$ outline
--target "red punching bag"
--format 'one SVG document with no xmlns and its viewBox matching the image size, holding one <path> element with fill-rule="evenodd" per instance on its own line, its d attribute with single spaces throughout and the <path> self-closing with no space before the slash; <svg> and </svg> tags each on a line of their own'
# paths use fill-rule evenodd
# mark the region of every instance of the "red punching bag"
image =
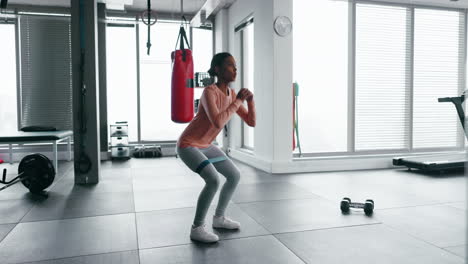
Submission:
<svg viewBox="0 0 468 264">
<path fill-rule="evenodd" d="M 173 122 L 180 123 L 186 123 L 192 121 L 194 114 L 194 74 L 192 52 L 189 45 L 185 31 L 183 26 L 181 26 L 176 44 L 180 41 L 180 48 L 171 53 L 172 62 L 173 66 L 172 71 L 172 82 L 171 105 L 171 118 Z M 187 45 L 187 49 L 184 48 L 184 41 Z"/>
</svg>

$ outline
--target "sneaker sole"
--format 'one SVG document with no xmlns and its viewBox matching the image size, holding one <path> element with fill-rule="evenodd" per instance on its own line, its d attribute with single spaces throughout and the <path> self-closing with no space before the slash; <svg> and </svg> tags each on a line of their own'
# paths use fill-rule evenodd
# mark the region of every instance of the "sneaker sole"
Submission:
<svg viewBox="0 0 468 264">
<path fill-rule="evenodd" d="M 205 243 L 209 244 L 218 242 L 220 240 L 212 241 L 203 241 L 195 239 L 191 237 L 190 238 L 191 240 L 195 242 L 204 243 Z"/>
<path fill-rule="evenodd" d="M 218 229 L 225 229 L 232 230 L 236 230 L 240 229 L 240 227 L 232 228 L 218 226 L 214 226 L 214 225 L 211 227 Z"/>
</svg>

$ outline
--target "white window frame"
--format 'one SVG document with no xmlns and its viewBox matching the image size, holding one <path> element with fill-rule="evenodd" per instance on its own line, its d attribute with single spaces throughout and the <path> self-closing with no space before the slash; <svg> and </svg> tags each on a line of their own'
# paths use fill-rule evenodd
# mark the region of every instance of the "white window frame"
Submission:
<svg viewBox="0 0 468 264">
<path fill-rule="evenodd" d="M 244 86 L 244 51 L 244 29 L 251 25 L 254 25 L 254 18 L 251 14 L 247 18 L 242 21 L 239 25 L 235 27 L 235 32 L 236 34 L 240 34 L 239 37 L 239 45 L 240 57 L 239 55 L 241 65 L 240 66 L 241 71 L 240 78 L 240 82 L 243 88 Z M 246 130 L 250 128 L 244 123 L 246 122 L 241 122 L 241 148 L 249 151 L 253 151 L 255 146 L 251 146 L 245 145 L 246 138 L 248 135 L 246 137 Z M 253 145 L 255 145 L 255 142 L 253 138 Z M 253 78 L 253 76 L 250 77 Z"/>
<path fill-rule="evenodd" d="M 135 41 L 136 49 L 135 48 L 137 63 L 136 76 L 137 76 L 136 80 L 137 94 L 137 118 L 138 122 L 137 123 L 138 134 L 137 136 L 138 140 L 129 142 L 131 144 L 151 144 L 168 145 L 172 145 L 177 142 L 174 140 L 160 140 L 156 141 L 150 140 L 142 140 L 141 115 L 141 95 L 140 90 L 141 92 L 140 75 L 141 75 L 140 66 L 141 62 L 140 57 L 140 33 L 141 35 L 140 28 L 147 26 L 138 21 L 120 20 L 116 18 L 117 22 L 129 25 L 135 25 L 135 29 L 136 33 Z M 193 46 L 193 37 L 192 39 L 193 32 L 192 27 L 189 27 L 189 43 L 192 48 Z M 165 20 L 161 23 L 167 23 L 180 24 L 180 21 L 176 20 L 172 21 L 173 20 Z M 117 26 L 116 23 L 107 26 Z"/>
<path fill-rule="evenodd" d="M 464 48 L 462 46 L 464 62 L 465 69 L 462 70 L 462 84 L 466 87 L 467 69 L 467 45 L 468 10 L 459 8 L 437 7 L 427 5 L 417 4 L 387 3 L 379 3 L 374 1 L 364 0 L 355 0 L 349 2 L 348 33 L 348 63 L 349 65 L 348 72 L 348 146 L 346 152 L 330 152 L 308 153 L 302 153 L 301 157 L 297 153 L 293 153 L 293 158 L 323 157 L 324 156 L 351 156 L 397 154 L 422 153 L 456 151 L 462 150 L 465 144 L 464 132 L 460 131 L 458 147 L 430 148 L 422 150 L 415 150 L 413 147 L 413 97 L 414 41 L 414 10 L 417 8 L 423 8 L 435 10 L 445 10 L 461 12 L 464 16 Z M 381 150 L 355 151 L 355 138 L 356 134 L 355 125 L 355 100 L 356 92 L 355 88 L 356 54 L 356 4 L 369 4 L 385 6 L 395 6 L 409 8 L 411 15 L 410 22 L 411 33 L 410 68 L 410 96 L 409 101 L 410 117 L 408 149 L 404 150 Z M 460 94 L 464 91 L 461 88 Z M 454 115 L 456 114 L 454 108 Z"/>
</svg>

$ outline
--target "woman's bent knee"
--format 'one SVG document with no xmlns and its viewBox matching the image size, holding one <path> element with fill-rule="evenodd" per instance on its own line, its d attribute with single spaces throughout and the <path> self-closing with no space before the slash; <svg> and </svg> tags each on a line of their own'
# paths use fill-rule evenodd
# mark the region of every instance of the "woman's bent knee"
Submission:
<svg viewBox="0 0 468 264">
<path fill-rule="evenodd" d="M 237 185 L 239 183 L 240 179 L 240 171 L 238 170 L 236 170 L 231 172 L 229 177 L 226 177 L 227 181 L 231 182 L 233 184 Z"/>
<path fill-rule="evenodd" d="M 210 179 L 205 179 L 206 184 L 210 189 L 214 189 L 217 190 L 220 184 L 219 179 L 215 178 L 208 178 Z"/>
</svg>

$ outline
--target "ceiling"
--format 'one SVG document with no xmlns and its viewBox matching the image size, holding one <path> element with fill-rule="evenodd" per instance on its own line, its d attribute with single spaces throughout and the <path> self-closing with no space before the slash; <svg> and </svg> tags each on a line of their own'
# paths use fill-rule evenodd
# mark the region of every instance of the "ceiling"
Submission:
<svg viewBox="0 0 468 264">
<path fill-rule="evenodd" d="M 468 0 L 460 0 L 456 1 L 446 0 L 372 0 L 370 1 L 414 4 L 436 6 L 459 8 L 468 8 Z M 159 13 L 180 14 L 180 6 L 181 0 L 151 0 L 152 9 Z M 45 6 L 64 7 L 70 7 L 70 0 L 8 0 L 9 5 Z M 184 6 L 184 14 L 194 15 L 199 11 L 206 1 L 207 0 L 183 0 Z M 147 0 L 107 0 L 108 1 L 129 1 L 134 3 L 131 5 L 125 5 L 126 10 L 142 11 L 142 10 L 146 9 Z M 332 1 L 353 1 L 351 0 L 329 0 Z M 105 2 L 106 0 L 98 0 L 98 2 Z"/>
<path fill-rule="evenodd" d="M 162 13 L 175 13 L 179 14 L 181 10 L 181 0 L 151 0 L 151 4 L 152 10 Z M 70 7 L 70 0 L 9 0 L 7 5 L 16 5 L 39 6 Z M 204 4 L 206 0 L 183 0 L 184 10 L 184 14 L 196 14 Z M 125 6 L 126 10 L 135 10 L 139 11 L 147 9 L 147 0 L 133 0 L 133 4 Z M 106 2 L 104 0 L 97 2 Z"/>
</svg>

